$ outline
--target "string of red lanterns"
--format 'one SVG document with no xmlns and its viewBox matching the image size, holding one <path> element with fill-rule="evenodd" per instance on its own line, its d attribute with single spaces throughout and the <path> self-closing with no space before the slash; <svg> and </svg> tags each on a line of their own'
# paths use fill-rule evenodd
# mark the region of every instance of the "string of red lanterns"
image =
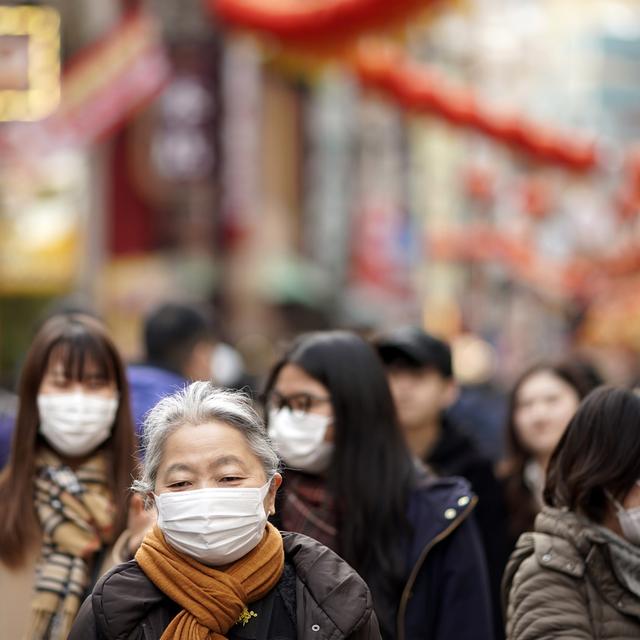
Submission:
<svg viewBox="0 0 640 640">
<path fill-rule="evenodd" d="M 379 91 L 391 97 L 399 104 L 409 110 L 441 117 L 453 125 L 477 131 L 497 141 L 546 163 L 560 165 L 578 172 L 585 172 L 596 168 L 599 159 L 595 141 L 588 137 L 577 133 L 567 133 L 538 123 L 516 112 L 503 112 L 485 103 L 470 90 L 453 84 L 429 66 L 412 61 L 399 49 L 386 44 L 369 43 L 359 48 L 354 58 L 355 71 L 362 85 Z"/>
<path fill-rule="evenodd" d="M 599 160 L 595 142 L 586 136 L 561 131 L 535 122 L 523 115 L 515 112 L 503 112 L 483 102 L 472 90 L 454 85 L 428 66 L 411 60 L 400 48 L 377 42 L 369 42 L 346 55 L 362 85 L 382 92 L 407 109 L 440 117 L 454 125 L 474 130 L 543 162 L 559 165 L 578 172 L 586 172 L 596 167 Z M 283 44 L 305 49 L 330 48 L 330 44 L 353 42 L 362 35 L 401 22 L 417 12 L 436 4 L 436 0 L 309 0 L 204 0 L 209 11 L 232 27 L 252 31 L 278 40 Z"/>
</svg>

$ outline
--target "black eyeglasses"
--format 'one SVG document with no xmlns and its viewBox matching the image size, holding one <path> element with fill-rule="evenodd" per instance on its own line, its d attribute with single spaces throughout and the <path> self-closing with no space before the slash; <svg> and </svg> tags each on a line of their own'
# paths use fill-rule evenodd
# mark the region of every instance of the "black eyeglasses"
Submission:
<svg viewBox="0 0 640 640">
<path fill-rule="evenodd" d="M 316 406 L 329 402 L 332 400 L 328 397 L 322 397 L 307 393 L 297 393 L 285 396 L 275 391 L 270 392 L 270 393 L 263 395 L 261 399 L 265 407 L 268 411 L 273 410 L 280 410 L 284 408 L 288 408 L 293 412 L 302 413 L 306 413 Z"/>
</svg>

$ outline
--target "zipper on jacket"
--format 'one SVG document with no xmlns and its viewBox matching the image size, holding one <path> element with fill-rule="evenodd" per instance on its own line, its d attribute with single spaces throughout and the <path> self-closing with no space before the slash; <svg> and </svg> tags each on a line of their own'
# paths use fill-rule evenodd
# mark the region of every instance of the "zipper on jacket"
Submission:
<svg viewBox="0 0 640 640">
<path fill-rule="evenodd" d="M 155 640 L 155 639 L 152 635 L 152 631 L 150 627 L 146 621 L 143 621 L 141 627 L 142 625 L 143 637 L 144 635 L 144 640 Z"/>
<path fill-rule="evenodd" d="M 448 525 L 449 526 L 431 540 L 422 551 L 411 572 L 402 593 L 398 611 L 397 622 L 397 640 L 404 640 L 405 636 L 405 628 L 404 619 L 411 591 L 418 574 L 428 555 L 435 545 L 444 540 L 463 522 L 474 509 L 479 499 L 475 495 L 462 513 Z"/>
</svg>

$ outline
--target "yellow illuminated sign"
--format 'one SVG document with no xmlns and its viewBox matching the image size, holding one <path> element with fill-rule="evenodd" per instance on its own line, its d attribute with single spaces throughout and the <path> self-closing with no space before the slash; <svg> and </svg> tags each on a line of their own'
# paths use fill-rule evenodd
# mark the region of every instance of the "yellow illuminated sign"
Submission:
<svg viewBox="0 0 640 640">
<path fill-rule="evenodd" d="M 0 6 L 0 121 L 29 121 L 42 119 L 52 113 L 60 102 L 60 15 L 54 8 L 39 6 Z"/>
</svg>

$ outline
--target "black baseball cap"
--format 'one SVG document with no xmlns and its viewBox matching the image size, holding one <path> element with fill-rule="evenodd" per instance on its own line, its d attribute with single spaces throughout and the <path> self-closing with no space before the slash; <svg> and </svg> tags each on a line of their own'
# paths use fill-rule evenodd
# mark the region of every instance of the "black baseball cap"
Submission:
<svg viewBox="0 0 640 640">
<path fill-rule="evenodd" d="M 412 368 L 426 368 L 435 370 L 445 378 L 453 378 L 452 358 L 450 346 L 444 341 L 433 336 L 418 327 L 406 326 L 383 333 L 374 338 L 373 344 L 382 360 L 386 365 L 395 364 Z"/>
</svg>

